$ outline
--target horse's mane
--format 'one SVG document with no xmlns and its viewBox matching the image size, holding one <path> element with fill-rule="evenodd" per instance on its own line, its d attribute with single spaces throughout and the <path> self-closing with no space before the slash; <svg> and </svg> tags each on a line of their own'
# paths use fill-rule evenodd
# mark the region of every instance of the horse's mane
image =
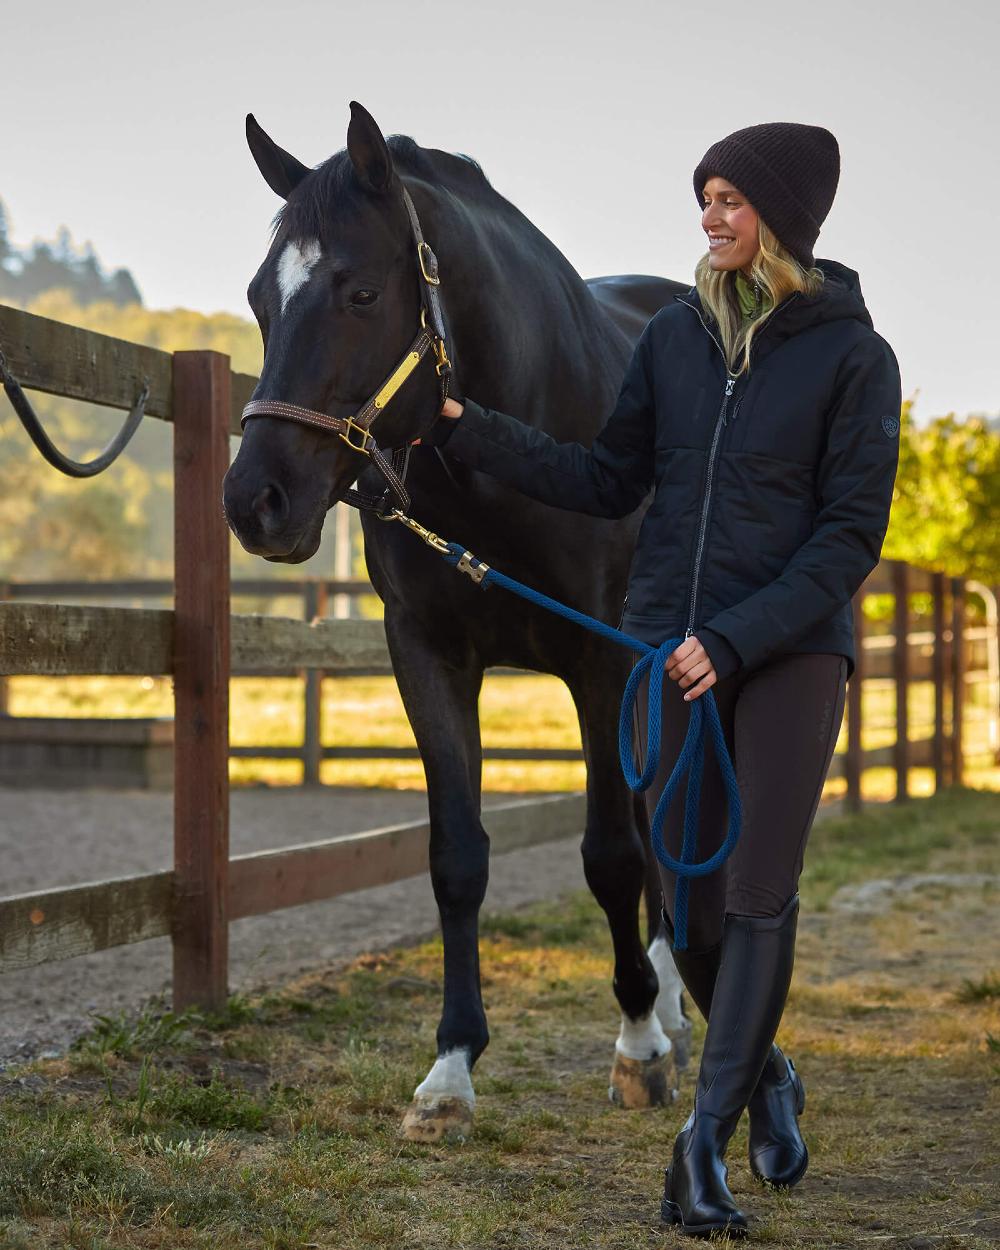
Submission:
<svg viewBox="0 0 1000 1250">
<path fill-rule="evenodd" d="M 296 189 L 279 209 L 271 223 L 272 236 L 282 227 L 294 238 L 317 238 L 322 245 L 329 245 L 329 230 L 337 220 L 337 211 L 349 199 L 358 195 L 359 187 L 349 155 L 345 147 L 315 168 L 307 183 L 307 194 Z M 443 185 L 467 195 L 476 194 L 493 198 L 498 203 L 506 203 L 489 181 L 479 163 L 470 156 L 421 147 L 410 135 L 394 134 L 385 137 L 396 169 L 403 174 L 415 176 L 436 185 Z"/>
</svg>

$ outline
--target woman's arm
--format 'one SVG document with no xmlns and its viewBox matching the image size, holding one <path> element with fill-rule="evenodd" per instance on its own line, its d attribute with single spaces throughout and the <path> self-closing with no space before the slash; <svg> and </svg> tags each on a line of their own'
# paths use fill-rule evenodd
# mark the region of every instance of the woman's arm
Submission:
<svg viewBox="0 0 1000 1250">
<path fill-rule="evenodd" d="M 832 409 L 828 416 L 826 445 L 817 480 L 820 507 L 811 537 L 796 551 L 780 575 L 741 602 L 713 616 L 703 625 L 726 639 L 737 652 L 744 667 L 752 668 L 770 659 L 849 602 L 879 560 L 889 518 L 899 454 L 901 384 L 898 363 L 889 343 L 876 334 L 859 344 L 842 364 Z"/>
<path fill-rule="evenodd" d="M 515 418 L 465 399 L 460 417 L 442 416 L 423 441 L 447 446 L 449 454 L 536 499 L 556 507 L 609 518 L 628 516 L 643 500 L 653 485 L 655 411 L 647 324 L 631 358 L 613 410 L 589 450 L 578 443 L 558 443 L 550 435 Z"/>
</svg>

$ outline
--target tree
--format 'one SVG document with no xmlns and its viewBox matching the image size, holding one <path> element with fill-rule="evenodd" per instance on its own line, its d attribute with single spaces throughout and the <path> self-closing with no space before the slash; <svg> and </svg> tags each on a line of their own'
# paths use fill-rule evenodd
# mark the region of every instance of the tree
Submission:
<svg viewBox="0 0 1000 1250">
<path fill-rule="evenodd" d="M 959 420 L 954 413 L 934 419 L 922 429 L 913 428 L 910 401 L 903 405 L 899 464 L 890 523 L 883 555 L 945 572 L 949 576 L 976 578 L 988 583 L 996 582 L 1000 573 L 1000 434 L 980 415 Z"/>
</svg>

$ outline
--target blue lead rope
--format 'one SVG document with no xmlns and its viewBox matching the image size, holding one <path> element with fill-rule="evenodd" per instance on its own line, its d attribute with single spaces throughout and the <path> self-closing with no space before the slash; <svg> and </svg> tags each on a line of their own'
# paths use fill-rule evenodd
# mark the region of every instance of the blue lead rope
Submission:
<svg viewBox="0 0 1000 1250">
<path fill-rule="evenodd" d="M 651 844 L 660 863 L 675 875 L 674 950 L 686 951 L 689 881 L 716 871 L 730 855 L 738 842 L 741 824 L 741 809 L 738 785 L 711 688 L 690 703 L 690 718 L 684 744 L 650 821 Z M 609 640 L 641 653 L 625 685 L 619 721 L 619 756 L 624 779 L 634 793 L 649 789 L 658 771 L 661 746 L 661 698 L 665 666 L 671 653 L 685 639 L 673 637 L 654 647 L 588 615 L 575 610 L 479 562 L 458 543 L 442 543 L 436 547 L 448 563 L 465 571 L 483 588 L 496 584 Z M 695 863 L 699 807 L 706 735 L 710 735 L 724 778 L 728 800 L 729 824 L 724 842 L 709 859 Z M 663 841 L 663 824 L 670 802 L 685 773 L 691 772 L 685 799 L 684 834 L 680 861 L 670 856 Z M 650 677 L 648 701 L 648 742 L 646 763 L 640 774 L 636 771 L 632 751 L 632 721 L 639 683 L 648 670 Z"/>
</svg>

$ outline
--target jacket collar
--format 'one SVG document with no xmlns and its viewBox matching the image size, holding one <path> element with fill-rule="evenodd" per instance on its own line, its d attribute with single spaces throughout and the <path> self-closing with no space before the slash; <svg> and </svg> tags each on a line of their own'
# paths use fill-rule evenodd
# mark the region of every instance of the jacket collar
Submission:
<svg viewBox="0 0 1000 1250">
<path fill-rule="evenodd" d="M 854 319 L 873 329 L 873 322 L 862 295 L 858 273 L 838 261 L 817 258 L 814 263 L 824 274 L 824 284 L 815 296 L 809 297 L 799 291 L 788 296 L 773 310 L 755 337 L 754 346 L 760 349 L 753 354 L 759 359 L 783 341 L 812 326 L 832 321 Z M 692 286 L 688 291 L 674 295 L 674 299 L 695 309 L 710 332 L 715 334 L 717 330 L 715 319 L 703 306 L 696 286 Z"/>
</svg>

